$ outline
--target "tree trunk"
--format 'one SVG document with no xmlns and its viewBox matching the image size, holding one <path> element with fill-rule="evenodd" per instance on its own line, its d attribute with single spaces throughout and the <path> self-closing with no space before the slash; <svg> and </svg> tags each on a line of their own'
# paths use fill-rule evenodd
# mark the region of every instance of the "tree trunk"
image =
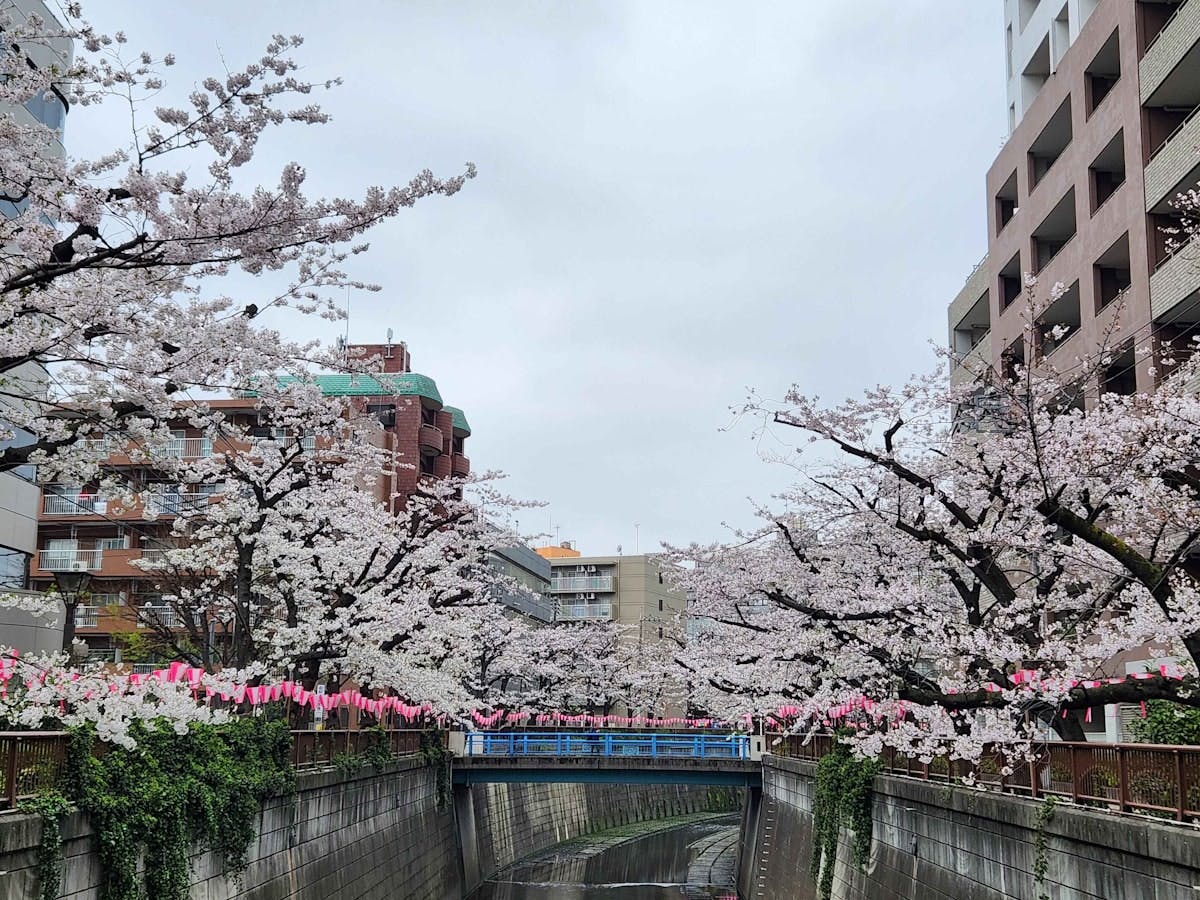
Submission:
<svg viewBox="0 0 1200 900">
<path fill-rule="evenodd" d="M 1070 714 L 1064 719 L 1060 713 L 1052 717 L 1051 723 L 1055 732 L 1063 741 L 1074 742 L 1086 742 L 1087 739 L 1080 720 L 1074 715 Z"/>
</svg>

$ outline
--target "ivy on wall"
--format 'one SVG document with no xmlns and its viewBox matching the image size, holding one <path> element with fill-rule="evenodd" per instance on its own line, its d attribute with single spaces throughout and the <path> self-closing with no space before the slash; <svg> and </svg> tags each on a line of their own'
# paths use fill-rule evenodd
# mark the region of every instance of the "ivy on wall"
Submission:
<svg viewBox="0 0 1200 900">
<path fill-rule="evenodd" d="M 819 760 L 814 787 L 813 810 L 814 840 L 810 871 L 818 887 L 818 900 L 830 900 L 840 831 L 844 826 L 854 834 L 853 857 L 855 864 L 861 868 L 868 862 L 873 837 L 872 784 L 880 765 L 878 760 L 856 758 L 844 744 L 838 743 L 832 752 Z"/>
<path fill-rule="evenodd" d="M 43 794 L 25 807 L 43 817 L 43 837 L 39 861 L 42 900 L 53 900 L 58 894 L 61 871 L 61 822 L 72 803 L 90 818 L 102 874 L 99 900 L 187 900 L 192 849 L 211 850 L 221 858 L 229 875 L 244 871 L 261 803 L 269 797 L 294 793 L 294 774 L 291 764 L 291 740 L 286 721 L 247 716 L 219 726 L 192 724 L 186 734 L 177 734 L 170 725 L 132 726 L 137 745 L 134 751 L 98 743 L 92 731 L 83 728 L 73 733 L 64 792 Z M 144 858 L 143 875 L 139 876 L 138 862 Z"/>
</svg>

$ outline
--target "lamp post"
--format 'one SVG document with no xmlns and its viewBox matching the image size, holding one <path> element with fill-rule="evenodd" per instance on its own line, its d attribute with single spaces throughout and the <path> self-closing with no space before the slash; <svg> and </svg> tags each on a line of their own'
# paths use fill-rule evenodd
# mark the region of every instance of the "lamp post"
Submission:
<svg viewBox="0 0 1200 900">
<path fill-rule="evenodd" d="M 81 598 L 86 592 L 92 577 L 91 573 L 86 571 L 54 571 L 54 578 L 58 589 L 63 598 L 65 613 L 62 646 L 64 652 L 71 654 L 75 633 L 75 615 Z"/>
</svg>

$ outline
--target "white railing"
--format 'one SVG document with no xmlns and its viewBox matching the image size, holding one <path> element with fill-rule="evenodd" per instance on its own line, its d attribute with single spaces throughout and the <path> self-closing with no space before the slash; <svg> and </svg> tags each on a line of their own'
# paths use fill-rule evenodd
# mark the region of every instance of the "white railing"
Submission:
<svg viewBox="0 0 1200 900">
<path fill-rule="evenodd" d="M 92 515 L 107 508 L 107 498 L 99 497 L 95 492 L 75 491 L 56 491 L 52 489 L 46 489 L 43 495 L 43 515 Z"/>
<path fill-rule="evenodd" d="M 103 550 L 90 550 L 50 549 L 39 551 L 38 567 L 45 571 L 92 571 L 101 569 Z"/>
<path fill-rule="evenodd" d="M 555 592 L 610 592 L 614 591 L 612 575 L 597 575 L 595 576 L 576 576 L 551 578 L 550 591 Z"/>
<path fill-rule="evenodd" d="M 314 435 L 307 435 L 299 437 L 299 441 L 302 449 L 306 451 L 311 451 L 315 450 L 316 444 L 316 439 Z"/>
<path fill-rule="evenodd" d="M 138 609 L 138 627 L 148 627 L 155 625 L 170 628 L 178 627 L 179 618 L 175 609 L 169 606 L 162 606 L 144 605 Z"/>
<path fill-rule="evenodd" d="M 580 604 L 559 604 L 556 617 L 558 621 L 612 620 L 612 607 L 610 603 L 582 603 Z"/>
<path fill-rule="evenodd" d="M 211 438 L 186 438 L 173 438 L 164 449 L 164 456 L 172 458 L 190 459 L 211 457 L 213 451 Z"/>
<path fill-rule="evenodd" d="M 88 627 L 96 627 L 99 613 L 99 607 L 93 605 L 77 606 L 75 613 L 75 628 Z"/>
<path fill-rule="evenodd" d="M 158 515 L 174 515 L 204 511 L 207 507 L 210 500 L 217 495 L 209 493 L 187 492 L 174 493 L 158 492 L 151 492 L 146 495 L 146 508 L 148 512 Z"/>
<path fill-rule="evenodd" d="M 119 663 L 121 660 L 121 652 L 119 648 L 101 648 L 89 650 L 86 659 L 87 663 Z"/>
</svg>

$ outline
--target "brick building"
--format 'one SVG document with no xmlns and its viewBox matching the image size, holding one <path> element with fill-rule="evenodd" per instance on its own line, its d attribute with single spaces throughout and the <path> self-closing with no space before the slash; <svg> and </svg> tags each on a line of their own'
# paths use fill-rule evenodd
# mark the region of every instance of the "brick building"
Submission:
<svg viewBox="0 0 1200 900">
<path fill-rule="evenodd" d="M 153 623 L 178 628 L 175 610 L 161 602 L 160 576 L 140 569 L 135 562 L 174 546 L 171 530 L 177 516 L 199 512 L 208 504 L 221 502 L 222 484 L 190 485 L 171 482 L 149 461 L 130 456 L 130 448 L 110 439 L 106 465 L 136 492 L 132 504 L 101 495 L 93 485 L 42 484 L 37 547 L 30 578 L 37 590 L 52 588 L 60 572 L 86 572 L 90 576 L 83 602 L 76 615 L 76 636 L 86 642 L 94 658 L 118 661 L 122 642 L 113 637 L 120 633 L 137 633 Z M 351 346 L 348 351 L 358 358 L 380 358 L 380 371 L 373 374 L 320 374 L 314 378 L 325 394 L 352 397 L 360 412 L 377 417 L 382 427 L 375 437 L 378 446 L 390 451 L 396 467 L 373 488 L 380 498 L 411 493 L 421 479 L 469 475 L 470 468 L 464 445 L 471 432 L 462 410 L 445 406 L 433 378 L 412 372 L 405 344 Z M 181 422 L 164 454 L 174 458 L 193 459 L 247 451 L 247 445 L 232 441 L 213 440 Z M 317 446 L 313 436 L 285 434 L 271 427 L 259 427 L 255 397 L 249 396 L 206 402 L 209 407 L 223 410 L 235 423 L 249 427 L 252 437 L 297 440 L 305 450 Z"/>
</svg>

